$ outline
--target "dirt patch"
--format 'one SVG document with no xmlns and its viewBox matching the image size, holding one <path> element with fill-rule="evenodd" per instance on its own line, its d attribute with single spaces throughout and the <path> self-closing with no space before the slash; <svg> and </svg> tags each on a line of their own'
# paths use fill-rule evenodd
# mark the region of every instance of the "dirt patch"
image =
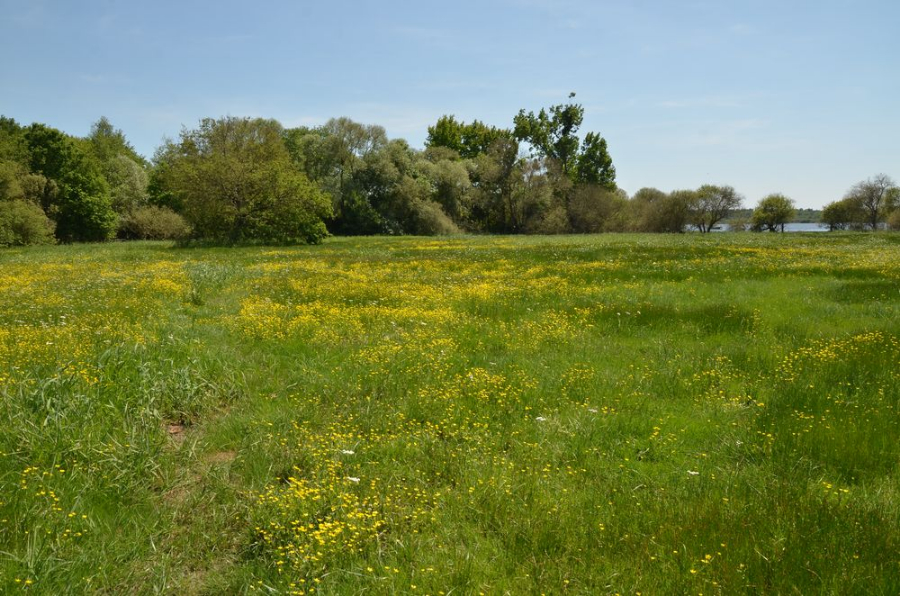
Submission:
<svg viewBox="0 0 900 596">
<path fill-rule="evenodd" d="M 164 493 L 162 497 L 165 502 L 171 505 L 180 505 L 186 502 L 193 491 L 193 486 L 187 484 L 183 484 L 174 487 Z"/>
<path fill-rule="evenodd" d="M 178 423 L 164 423 L 165 430 L 169 437 L 175 444 L 180 446 L 183 443 L 187 437 L 187 428 L 184 424 Z"/>
<path fill-rule="evenodd" d="M 212 464 L 221 464 L 230 463 L 235 460 L 237 453 L 234 451 L 220 451 L 209 455 L 205 458 L 206 462 Z"/>
</svg>

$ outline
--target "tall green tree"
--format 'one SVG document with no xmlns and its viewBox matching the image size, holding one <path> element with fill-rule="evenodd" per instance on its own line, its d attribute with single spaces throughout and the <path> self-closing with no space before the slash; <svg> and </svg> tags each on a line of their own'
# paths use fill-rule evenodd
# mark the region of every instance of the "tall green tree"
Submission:
<svg viewBox="0 0 900 596">
<path fill-rule="evenodd" d="M 45 211 L 56 223 L 56 235 L 61 242 L 85 241 L 101 241 L 111 238 L 116 228 L 117 218 L 112 208 L 108 185 L 95 158 L 80 147 L 74 140 L 57 130 L 41 124 L 32 124 L 25 133 L 31 171 L 53 181 L 59 190 L 50 197 L 51 203 L 44 206 Z"/>
<path fill-rule="evenodd" d="M 113 209 L 120 214 L 124 214 L 147 204 L 149 196 L 148 191 L 149 180 L 147 172 L 141 164 L 123 154 L 119 154 L 104 165 L 105 177 L 110 187 L 110 192 Z"/>
<path fill-rule="evenodd" d="M 577 134 L 583 121 L 584 109 L 580 104 L 570 103 L 552 106 L 548 109 L 542 109 L 536 114 L 522 110 L 515 116 L 513 133 L 516 139 L 528 142 L 536 153 L 541 157 L 556 161 L 564 175 L 573 181 L 600 185 L 610 190 L 615 190 L 615 170 L 604 138 L 596 133 L 587 133 L 583 143 Z M 568 98 L 572 99 L 576 95 L 572 93 Z"/>
<path fill-rule="evenodd" d="M 58 209 L 55 213 L 57 239 L 63 242 L 94 242 L 108 240 L 114 236 L 118 219 L 113 209 L 108 186 L 102 174 L 93 161 L 79 151 L 74 154 L 69 168 L 59 182 Z"/>
<path fill-rule="evenodd" d="M 259 241 L 285 243 L 317 243 L 327 234 L 324 219 L 331 215 L 330 201 L 304 174 L 295 168 L 282 137 L 282 126 L 273 120 L 226 117 L 219 119 L 203 119 L 197 129 L 183 131 L 178 143 L 169 143 L 159 156 L 159 160 L 166 165 L 163 180 L 165 186 L 184 206 L 184 213 L 197 237 L 225 242 Z"/>
<path fill-rule="evenodd" d="M 419 174 L 429 183 L 431 200 L 439 204 L 444 212 L 458 224 L 465 224 L 469 216 L 471 190 L 472 186 L 467 167 L 463 162 L 450 159 L 438 159 L 433 161 L 421 156 L 416 165 Z"/>
<path fill-rule="evenodd" d="M 452 115 L 445 115 L 438 119 L 435 125 L 428 127 L 428 135 L 425 143 L 426 147 L 442 147 L 454 150 L 461 159 L 471 159 L 488 152 L 492 144 L 498 139 L 511 136 L 510 131 L 491 126 L 477 120 L 470 123 L 459 121 Z"/>
<path fill-rule="evenodd" d="M 330 176 L 333 166 L 329 153 L 325 145 L 328 134 L 320 127 L 313 128 L 305 127 L 297 127 L 284 130 L 282 134 L 286 148 L 295 166 L 301 171 L 312 181 L 319 183 L 323 182 Z"/>
<path fill-rule="evenodd" d="M 55 225 L 46 215 L 43 205 L 50 205 L 57 195 L 58 188 L 56 183 L 39 174 L 31 173 L 29 169 L 30 159 L 27 141 L 25 135 L 27 129 L 19 125 L 14 119 L 0 116 L 0 246 L 47 244 L 55 241 L 54 231 Z"/>
<path fill-rule="evenodd" d="M 518 214 L 522 212 L 515 203 L 522 195 L 514 191 L 522 178 L 522 161 L 519 157 L 519 142 L 512 138 L 500 138 L 494 142 L 488 152 L 477 156 L 473 161 L 471 178 L 475 184 L 472 206 L 472 219 L 478 229 L 485 232 L 516 233 L 523 231 L 524 220 Z"/>
<path fill-rule="evenodd" d="M 388 141 L 384 128 L 377 125 L 367 125 L 356 122 L 348 118 L 343 117 L 331 119 L 321 128 L 324 136 L 324 148 L 326 161 L 330 166 L 332 176 L 336 181 L 334 195 L 341 195 L 345 180 L 352 175 L 359 161 L 382 148 L 386 145 Z"/>
<path fill-rule="evenodd" d="M 14 119 L 4 116 L 0 116 L 0 162 L 14 162 L 26 168 L 29 163 L 28 146 L 25 137 L 26 128 L 18 124 Z"/>
<path fill-rule="evenodd" d="M 424 235 L 454 233 L 458 228 L 435 200 L 435 186 L 425 170 L 430 166 L 403 141 L 398 139 L 390 141 L 383 147 L 366 155 L 348 183 L 348 200 L 341 218 L 334 223 L 343 233 L 360 234 L 378 233 L 387 234 L 419 234 Z"/>
<path fill-rule="evenodd" d="M 139 155 L 127 140 L 123 131 L 114 127 L 106 117 L 102 117 L 93 124 L 84 146 L 85 150 L 96 159 L 109 187 L 113 208 L 120 216 L 147 204 L 149 179 L 146 169 L 149 163 Z"/>
<path fill-rule="evenodd" d="M 122 155 L 143 166 L 147 165 L 146 161 L 127 140 L 123 131 L 114 127 L 107 117 L 103 116 L 91 126 L 91 130 L 87 138 L 91 151 L 100 162 L 107 163 Z"/>
<path fill-rule="evenodd" d="M 463 141 L 463 129 L 465 124 L 459 121 L 452 115 L 445 115 L 440 117 L 434 125 L 427 127 L 428 134 L 425 143 L 426 148 L 441 147 L 449 149 L 455 152 L 457 156 L 461 156 L 464 150 Z"/>
<path fill-rule="evenodd" d="M 299 168 L 325 192 L 333 199 L 334 220 L 340 221 L 345 211 L 359 206 L 357 199 L 350 195 L 356 191 L 349 183 L 367 156 L 383 149 L 388 143 L 386 132 L 382 126 L 361 124 L 345 117 L 331 119 L 320 127 L 312 129 L 303 128 L 286 130 L 282 137 L 295 166 Z"/>
<path fill-rule="evenodd" d="M 585 135 L 581 150 L 577 157 L 576 182 L 597 185 L 609 191 L 617 190 L 615 181 L 616 173 L 611 157 L 608 152 L 606 140 L 598 134 L 590 132 Z"/>
<path fill-rule="evenodd" d="M 167 140 L 155 150 L 148 173 L 147 195 L 149 205 L 168 208 L 177 213 L 183 213 L 185 208 L 182 198 L 174 192 L 169 182 L 172 176 L 174 163 L 179 159 L 177 145 L 169 140 Z"/>
</svg>

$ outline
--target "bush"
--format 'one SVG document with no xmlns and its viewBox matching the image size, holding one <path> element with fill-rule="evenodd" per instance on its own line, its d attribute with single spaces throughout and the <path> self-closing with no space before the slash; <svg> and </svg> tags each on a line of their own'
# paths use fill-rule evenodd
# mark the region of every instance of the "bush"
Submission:
<svg viewBox="0 0 900 596">
<path fill-rule="evenodd" d="M 17 246 L 47 244 L 53 244 L 55 240 L 54 234 L 55 228 L 54 224 L 37 205 L 23 201 L 14 200 L 0 202 L 0 246 Z"/>
<path fill-rule="evenodd" d="M 558 234 L 564 234 L 570 231 L 568 218 L 564 206 L 560 205 L 554 205 L 543 211 L 536 214 L 529 219 L 525 227 L 525 232 L 531 234 L 543 234 L 547 235 Z"/>
<path fill-rule="evenodd" d="M 571 231 L 578 233 L 590 233 L 623 231 L 625 224 L 626 210 L 628 205 L 627 200 L 618 194 L 596 185 L 583 185 L 575 189 L 568 206 L 568 219 L 571 226 Z"/>
<path fill-rule="evenodd" d="M 459 233 L 459 229 L 449 216 L 444 212 L 439 204 L 428 200 L 420 201 L 414 206 L 415 212 L 415 233 L 421 235 L 450 235 Z"/>
<path fill-rule="evenodd" d="M 129 239 L 162 240 L 176 240 L 186 238 L 190 233 L 190 227 L 182 217 L 167 207 L 145 206 L 136 209 L 124 215 L 120 220 L 118 233 L 120 238 Z"/>
<path fill-rule="evenodd" d="M 757 231 L 761 231 L 762 228 L 758 228 L 753 222 L 752 220 L 745 217 L 735 216 L 725 222 L 728 226 L 728 231 L 735 232 Z"/>
<path fill-rule="evenodd" d="M 858 201 L 852 198 L 846 198 L 841 200 L 830 203 L 823 208 L 821 219 L 822 223 L 828 226 L 830 231 L 861 228 L 865 217 L 861 206 Z"/>
<path fill-rule="evenodd" d="M 258 203 L 262 211 L 248 219 L 246 226 L 246 234 L 242 241 L 262 242 L 280 244 L 319 244 L 329 233 L 322 218 L 331 213 L 330 199 L 318 190 L 316 186 L 300 173 L 294 176 L 288 175 L 273 183 L 274 195 Z"/>
<path fill-rule="evenodd" d="M 888 227 L 891 230 L 900 231 L 900 209 L 895 209 L 888 217 L 887 221 Z"/>
</svg>

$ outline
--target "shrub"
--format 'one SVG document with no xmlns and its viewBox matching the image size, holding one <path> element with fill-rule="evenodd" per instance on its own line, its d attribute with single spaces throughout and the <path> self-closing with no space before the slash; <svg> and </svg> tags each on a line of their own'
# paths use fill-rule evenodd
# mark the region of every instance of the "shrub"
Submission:
<svg viewBox="0 0 900 596">
<path fill-rule="evenodd" d="M 563 205 L 554 205 L 545 210 L 538 213 L 531 217 L 526 224 L 525 228 L 525 232 L 531 234 L 564 234 L 570 231 L 567 214 Z"/>
<path fill-rule="evenodd" d="M 595 185 L 583 185 L 576 188 L 569 202 L 568 209 L 568 218 L 572 231 L 578 233 L 590 233 L 622 231 L 624 227 L 625 212 L 628 205 L 627 200 L 617 193 Z"/>
<path fill-rule="evenodd" d="M 865 217 L 862 208 L 857 200 L 850 198 L 846 198 L 841 200 L 830 203 L 823 208 L 821 219 L 822 223 L 826 224 L 830 230 L 842 230 L 850 228 L 857 228 L 861 227 Z"/>
<path fill-rule="evenodd" d="M 752 220 L 745 217 L 735 216 L 726 221 L 728 227 L 728 231 L 734 232 L 757 231 L 761 231 L 754 224 Z"/>
<path fill-rule="evenodd" d="M 0 246 L 22 246 L 27 245 L 50 244 L 55 243 L 54 232 L 55 226 L 38 205 L 18 200 L 0 202 Z"/>
<path fill-rule="evenodd" d="M 889 229 L 893 230 L 900 231 L 900 208 L 893 211 L 888 217 L 887 223 Z"/>
<path fill-rule="evenodd" d="M 439 204 L 428 200 L 417 202 L 414 207 L 415 211 L 415 233 L 421 235 L 444 235 L 459 234 L 459 229 L 449 216 L 444 212 Z"/>
<path fill-rule="evenodd" d="M 126 239 L 165 240 L 177 240 L 187 237 L 190 232 L 190 227 L 183 217 L 166 207 L 146 206 L 135 209 L 121 217 L 119 225 L 119 237 Z"/>
</svg>

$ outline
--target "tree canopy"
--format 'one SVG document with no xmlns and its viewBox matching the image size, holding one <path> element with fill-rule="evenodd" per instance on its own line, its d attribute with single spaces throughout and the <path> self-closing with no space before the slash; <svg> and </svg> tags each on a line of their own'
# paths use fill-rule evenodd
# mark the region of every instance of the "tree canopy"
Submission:
<svg viewBox="0 0 900 596">
<path fill-rule="evenodd" d="M 219 119 L 203 119 L 197 129 L 183 130 L 178 143 L 170 142 L 159 157 L 166 165 L 164 184 L 184 206 L 184 213 L 199 238 L 235 243 L 254 240 L 272 242 L 319 242 L 327 233 L 323 220 L 331 215 L 331 206 L 327 198 L 304 174 L 293 167 L 290 155 L 282 139 L 283 128 L 275 120 L 226 117 Z"/>
<path fill-rule="evenodd" d="M 754 210 L 751 217 L 753 227 L 757 230 L 766 230 L 771 232 L 775 232 L 779 230 L 784 231 L 784 225 L 793 219 L 796 212 L 793 200 L 779 193 L 775 193 L 767 196 L 762 199 Z"/>
<path fill-rule="evenodd" d="M 741 207 L 743 197 L 735 191 L 733 187 L 725 185 L 721 186 L 707 184 L 700 187 L 696 192 L 689 210 L 690 221 L 702 233 L 707 233 L 713 230 L 715 226 L 725 219 L 731 211 Z"/>
<path fill-rule="evenodd" d="M 428 135 L 425 143 L 426 147 L 443 147 L 453 150 L 460 158 L 471 159 L 488 152 L 496 140 L 511 137 L 510 131 L 487 125 L 477 120 L 467 124 L 459 121 L 452 115 L 444 115 L 432 126 L 428 127 Z"/>
<path fill-rule="evenodd" d="M 606 140 L 600 135 L 592 132 L 587 134 L 582 143 L 577 133 L 583 121 L 584 109 L 580 104 L 569 103 L 552 106 L 548 109 L 541 109 L 537 114 L 521 110 L 514 119 L 514 135 L 516 139 L 527 142 L 540 157 L 555 160 L 565 176 L 576 182 L 596 184 L 610 190 L 615 190 L 615 170 L 608 152 Z M 572 92 L 570 99 L 575 96 Z"/>
<path fill-rule="evenodd" d="M 865 224 L 872 230 L 876 229 L 880 223 L 884 221 L 889 211 L 896 207 L 894 203 L 895 193 L 891 191 L 896 188 L 895 182 L 885 174 L 880 174 L 858 183 L 851 188 L 844 198 L 857 204 L 865 219 Z"/>
<path fill-rule="evenodd" d="M 875 230 L 892 215 L 900 211 L 900 189 L 890 177 L 884 174 L 878 174 L 871 178 L 857 183 L 839 200 L 826 205 L 822 214 L 822 220 L 831 230 L 850 229 L 864 229 Z"/>
<path fill-rule="evenodd" d="M 108 184 L 103 176 L 98 161 L 72 138 L 57 130 L 41 124 L 32 124 L 25 132 L 25 141 L 28 149 L 30 170 L 53 182 L 59 191 L 43 194 L 47 204 L 42 205 L 45 211 L 56 223 L 56 235 L 62 242 L 81 241 L 98 241 L 110 239 L 115 232 L 117 220 L 112 207 Z"/>
</svg>

